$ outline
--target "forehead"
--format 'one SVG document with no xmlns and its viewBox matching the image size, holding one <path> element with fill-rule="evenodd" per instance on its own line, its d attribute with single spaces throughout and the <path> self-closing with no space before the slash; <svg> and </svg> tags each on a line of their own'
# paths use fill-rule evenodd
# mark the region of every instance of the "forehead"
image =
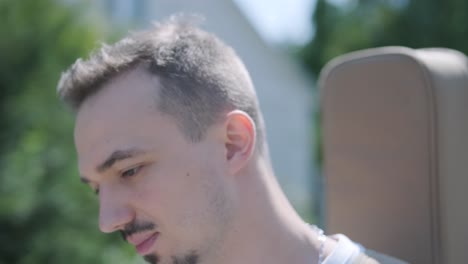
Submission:
<svg viewBox="0 0 468 264">
<path fill-rule="evenodd" d="M 110 110 L 115 111 L 121 109 L 125 106 L 132 108 L 135 106 L 140 105 L 154 109 L 160 84 L 157 77 L 146 72 L 141 66 L 137 68 L 128 70 L 121 73 L 106 82 L 93 94 L 86 98 L 77 113 L 77 123 L 91 112 L 94 114 L 108 114 L 109 112 L 103 110 L 111 108 Z"/>
<path fill-rule="evenodd" d="M 152 148 L 166 137 L 177 133 L 174 129 L 175 125 L 173 120 L 157 111 L 157 97 L 159 86 L 157 78 L 147 73 L 142 69 L 138 68 L 121 74 L 103 85 L 98 91 L 83 102 L 76 116 L 75 133 L 75 143 L 80 165 L 99 162 L 116 149 L 141 148 Z"/>
</svg>

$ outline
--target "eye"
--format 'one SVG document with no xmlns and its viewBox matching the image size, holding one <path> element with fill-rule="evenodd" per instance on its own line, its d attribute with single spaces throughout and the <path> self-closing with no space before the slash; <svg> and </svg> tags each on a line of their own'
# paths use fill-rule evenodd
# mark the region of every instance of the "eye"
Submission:
<svg viewBox="0 0 468 264">
<path fill-rule="evenodd" d="M 140 165 L 124 171 L 121 173 L 121 177 L 125 178 L 130 177 L 131 177 L 137 174 L 142 167 L 141 165 Z"/>
<path fill-rule="evenodd" d="M 98 195 L 100 190 L 99 191 L 99 186 L 95 184 L 89 184 L 89 186 L 93 192 L 97 195 Z"/>
</svg>

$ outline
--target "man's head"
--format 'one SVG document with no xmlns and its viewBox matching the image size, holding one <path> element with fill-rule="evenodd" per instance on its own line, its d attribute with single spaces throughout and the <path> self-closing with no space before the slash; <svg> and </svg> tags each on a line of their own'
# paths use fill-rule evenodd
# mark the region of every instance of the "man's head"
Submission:
<svg viewBox="0 0 468 264">
<path fill-rule="evenodd" d="M 122 73 L 138 66 L 142 68 L 150 74 L 158 77 L 161 87 L 160 91 L 155 91 L 160 98 L 158 105 L 158 110 L 173 117 L 187 137 L 194 142 L 202 138 L 205 130 L 218 119 L 223 112 L 236 109 L 244 111 L 252 118 L 256 125 L 259 146 L 263 145 L 264 138 L 263 123 L 256 96 L 250 77 L 245 67 L 233 49 L 223 43 L 213 35 L 194 26 L 193 19 L 178 16 L 174 16 L 163 23 L 155 24 L 152 29 L 135 33 L 110 46 L 104 45 L 87 60 L 78 59 L 72 67 L 63 74 L 58 86 L 58 92 L 62 100 L 74 110 L 78 110 L 83 102 L 89 97 L 101 89 L 102 85 Z"/>
<path fill-rule="evenodd" d="M 120 231 L 126 240 L 136 246 L 137 251 L 152 263 L 184 263 L 191 264 L 216 259 L 226 238 L 226 233 L 235 231 L 232 225 L 239 207 L 238 183 L 256 155 L 261 155 L 263 146 L 263 127 L 255 93 L 247 71 L 232 49 L 226 46 L 214 36 L 178 19 L 174 18 L 147 31 L 134 34 L 111 46 L 104 46 L 86 61 L 79 60 L 63 75 L 58 88 L 59 96 L 76 111 L 75 142 L 79 160 L 79 168 L 82 180 L 96 190 L 99 196 L 100 208 L 100 227 L 103 232 Z"/>
</svg>

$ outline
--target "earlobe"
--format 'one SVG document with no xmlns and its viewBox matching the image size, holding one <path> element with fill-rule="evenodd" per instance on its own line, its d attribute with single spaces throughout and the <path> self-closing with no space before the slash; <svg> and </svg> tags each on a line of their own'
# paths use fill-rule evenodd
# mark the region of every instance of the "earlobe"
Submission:
<svg viewBox="0 0 468 264">
<path fill-rule="evenodd" d="M 225 136 L 226 156 L 226 160 L 229 165 L 231 172 L 235 173 L 244 167 L 254 152 L 256 140 L 256 133 L 255 124 L 250 116 L 246 113 L 238 109 L 227 114 L 227 118 L 225 124 Z"/>
</svg>

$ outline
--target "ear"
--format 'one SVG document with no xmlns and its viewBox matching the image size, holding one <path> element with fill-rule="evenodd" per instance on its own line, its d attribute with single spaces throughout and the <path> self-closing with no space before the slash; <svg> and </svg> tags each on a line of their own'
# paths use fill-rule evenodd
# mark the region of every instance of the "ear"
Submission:
<svg viewBox="0 0 468 264">
<path fill-rule="evenodd" d="M 251 157 L 255 149 L 256 141 L 256 129 L 255 124 L 250 116 L 244 112 L 239 110 L 235 110 L 228 113 L 225 123 L 225 136 L 226 160 L 230 168 L 230 171 L 234 174 L 243 168 Z"/>
</svg>

